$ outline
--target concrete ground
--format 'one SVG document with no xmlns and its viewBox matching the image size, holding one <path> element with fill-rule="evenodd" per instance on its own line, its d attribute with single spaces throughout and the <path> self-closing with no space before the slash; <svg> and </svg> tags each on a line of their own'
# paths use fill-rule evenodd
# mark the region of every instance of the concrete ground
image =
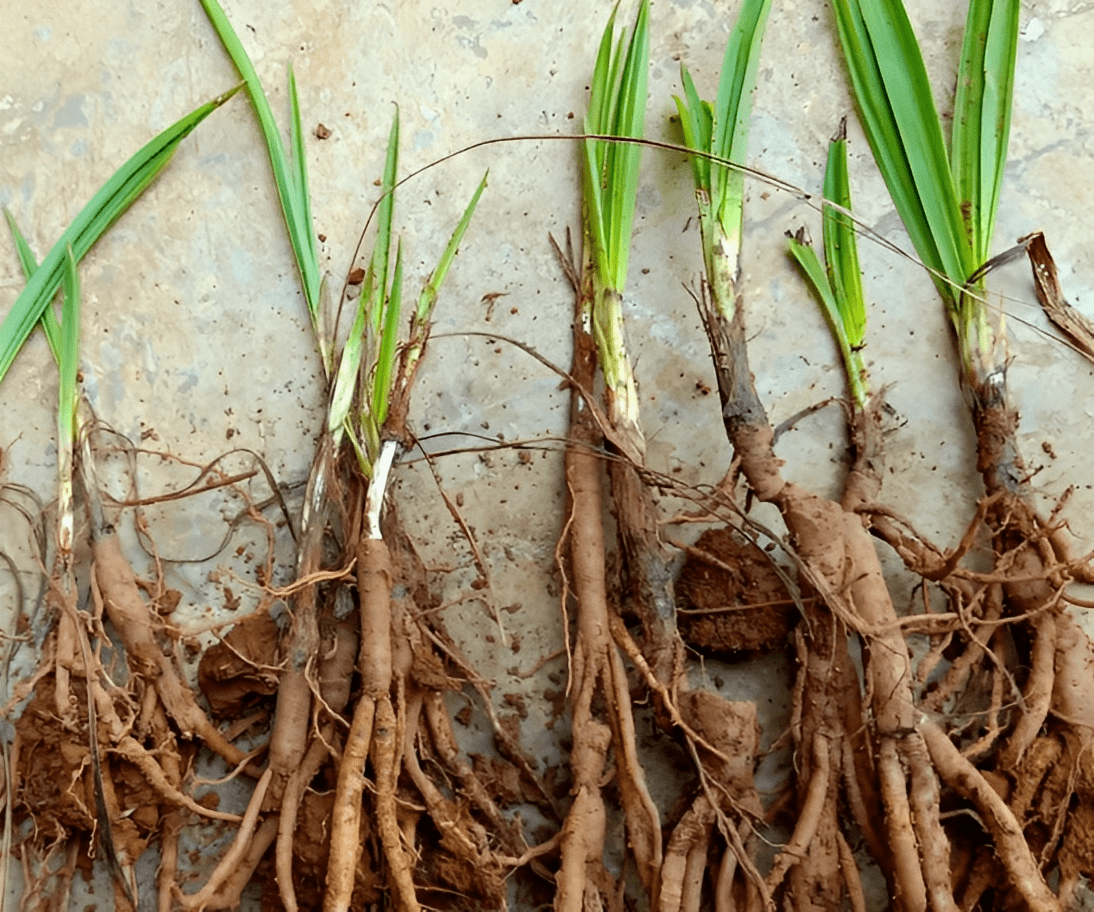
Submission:
<svg viewBox="0 0 1094 912">
<path fill-rule="evenodd" d="M 426 464 L 411 453 L 397 471 L 399 508 L 451 600 L 447 623 L 502 701 L 507 693 L 525 696 L 524 744 L 537 761 L 555 762 L 563 726 L 547 727 L 561 662 L 521 677 L 563 644 L 552 551 L 563 520 L 560 444 L 569 401 L 556 376 L 500 336 L 518 339 L 563 368 L 569 363 L 571 293 L 546 240 L 579 228 L 577 145 L 526 137 L 579 131 L 596 45 L 610 6 L 561 0 L 456 0 L 450 3 L 226 0 L 225 8 L 252 56 L 278 118 L 287 123 L 286 65 L 295 67 L 304 119 L 315 221 L 324 268 L 339 287 L 374 201 L 394 104 L 402 112 L 402 175 L 484 139 L 515 138 L 456 156 L 406 183 L 395 218 L 407 256 L 408 290 L 419 288 L 484 170 L 491 180 L 437 307 L 435 335 L 410 414 L 447 492 L 458 501 L 490 568 L 489 598 L 504 620 L 504 641 L 477 590 L 471 552 L 445 508 Z M 198 466 L 238 448 L 259 453 L 296 510 L 323 413 L 320 369 L 261 137 L 243 94 L 212 115 L 182 146 L 169 168 L 83 262 L 82 372 L 97 417 L 152 454 L 139 457 L 136 478 L 145 497 L 187 484 Z M 113 170 L 156 132 L 237 80 L 198 2 L 44 4 L 9 0 L 0 70 L 0 194 L 40 257 Z M 691 485 L 716 483 L 729 464 L 705 338 L 685 287 L 698 281 L 701 259 L 688 166 L 681 154 L 651 151 L 644 156 L 626 313 L 652 467 Z M 1083 0 L 1028 0 L 1023 4 L 1010 158 L 996 235 L 999 250 L 1033 229 L 1044 229 L 1072 303 L 1089 310 L 1094 292 L 1094 57 L 1089 53 L 1094 4 Z M 899 419 L 889 442 L 884 500 L 943 546 L 955 543 L 972 514 L 979 490 L 969 421 L 959 395 L 948 328 L 928 277 L 913 261 L 863 241 L 871 370 Z M 853 115 L 827 3 L 787 0 L 774 4 L 759 73 L 751 147 L 753 165 L 816 195 L 829 137 L 848 114 L 856 210 L 872 230 L 910 251 Z M 1094 370 L 1048 332 L 1023 261 L 993 283 L 1011 333 L 1010 390 L 1022 417 L 1021 444 L 1047 502 L 1075 486 L 1066 515 L 1084 548 L 1094 544 L 1094 474 L 1088 457 L 1094 438 Z M 745 275 L 753 370 L 774 423 L 844 390 L 842 374 L 822 317 L 784 254 L 783 232 L 804 224 L 819 238 L 819 215 L 795 196 L 753 180 L 748 186 Z M 263 531 L 231 522 L 241 504 L 224 493 L 148 508 L 147 519 L 171 586 L 183 592 L 175 622 L 195 634 L 254 605 Z M 672 101 L 684 60 L 705 97 L 713 95 L 734 4 L 657 0 L 653 5 L 648 136 L 678 141 Z M 24 485 L 48 503 L 55 495 L 55 368 L 38 333 L 0 387 L 0 481 Z M 779 444 L 788 476 L 822 492 L 835 491 L 844 470 L 839 410 L 830 407 L 801 421 Z M 953 83 L 963 24 L 963 4 L 925 0 L 910 5 L 943 111 Z M 771 661 L 755 666 L 715 667 L 726 690 L 762 700 L 770 741 L 785 711 L 786 665 Z M 35 569 L 19 514 L 1 504 L 0 542 L 34 591 Z M 0 315 L 23 286 L 13 249 L 0 242 Z M 278 539 L 276 582 L 291 577 L 291 547 Z M 15 611 L 15 586 L 0 575 L 0 613 Z M 115 494 L 125 496 L 124 466 L 106 454 Z M 85 901 L 107 909 L 110 892 L 91 888 Z M 253 464 L 238 452 L 223 463 L 227 472 Z M 258 501 L 269 494 L 259 477 L 248 491 Z"/>
</svg>

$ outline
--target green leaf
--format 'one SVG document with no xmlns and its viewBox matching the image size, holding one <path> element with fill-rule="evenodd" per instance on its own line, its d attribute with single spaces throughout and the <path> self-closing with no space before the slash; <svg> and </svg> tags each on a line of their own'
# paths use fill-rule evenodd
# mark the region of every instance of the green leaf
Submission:
<svg viewBox="0 0 1094 912">
<path fill-rule="evenodd" d="M 611 212 L 608 232 L 611 275 L 610 287 L 622 291 L 625 286 L 636 203 L 642 146 L 632 143 L 610 143 L 606 153 L 607 178 L 611 196 Z M 617 108 L 611 131 L 613 136 L 639 138 L 643 136 L 647 93 L 649 58 L 649 0 L 642 0 L 629 42 L 616 96 Z"/>
<path fill-rule="evenodd" d="M 418 324 L 423 324 L 429 320 L 436 302 L 440 288 L 455 257 L 459 246 L 469 226 L 481 196 L 487 184 L 488 170 L 484 175 L 465 210 L 435 268 L 429 277 L 419 297 L 414 319 Z"/>
<path fill-rule="evenodd" d="M 339 358 L 337 371 L 332 379 L 327 412 L 327 427 L 332 436 L 333 445 L 337 452 L 352 409 L 361 374 L 369 316 L 376 305 L 375 276 L 371 264 L 367 271 L 361 294 L 358 299 L 354 322 Z"/>
<path fill-rule="evenodd" d="M 823 313 L 840 350 L 853 401 L 859 409 L 865 406 L 868 393 L 866 367 L 860 353 L 865 337 L 866 314 L 857 249 L 857 240 L 853 220 L 844 212 L 825 205 L 823 212 L 823 228 L 824 250 L 827 268 L 823 268 L 803 229 L 788 239 L 788 251 L 798 263 L 817 296 Z M 847 165 L 845 127 L 841 122 L 840 131 L 830 144 L 824 183 L 824 198 L 845 210 L 850 210 L 851 200 Z"/>
<path fill-rule="evenodd" d="M 386 296 L 388 287 L 388 274 L 398 163 L 399 129 L 399 111 L 396 107 L 389 135 L 382 185 L 382 193 L 377 216 L 377 237 L 374 249 L 373 260 L 382 303 Z M 373 311 L 371 327 L 375 335 L 378 339 L 384 322 L 382 304 Z"/>
<path fill-rule="evenodd" d="M 680 67 L 686 100 L 675 99 L 682 121 L 685 145 L 706 156 L 691 156 L 693 179 L 695 183 L 706 275 L 715 306 L 726 320 L 732 319 L 735 303 L 743 219 L 744 179 L 740 167 L 745 164 L 753 93 L 764 32 L 770 9 L 770 0 L 745 0 L 729 38 L 723 60 L 715 105 L 701 101 L 686 67 Z"/>
<path fill-rule="evenodd" d="M 866 316 L 857 246 L 857 234 L 853 222 L 846 213 L 826 206 L 823 213 L 823 238 L 828 277 L 838 305 L 838 320 L 850 346 L 855 349 L 862 344 L 865 332 Z M 840 133 L 830 144 L 824 183 L 824 198 L 849 212 L 852 203 L 850 191 L 845 138 L 842 125 Z"/>
<path fill-rule="evenodd" d="M 37 261 L 18 225 L 14 217 L 8 209 L 4 208 L 4 214 L 9 226 L 25 278 L 29 280 L 38 267 Z M 59 362 L 60 356 L 59 350 L 60 344 L 60 326 L 53 308 L 47 305 L 42 314 L 41 323 L 55 361 Z"/>
<path fill-rule="evenodd" d="M 977 267 L 990 259 L 990 247 L 1007 153 L 1011 113 L 1019 20 L 1019 0 L 971 0 L 968 11 L 957 86 L 951 152 L 951 164 L 958 197 Z"/>
<path fill-rule="evenodd" d="M 710 151 L 714 154 L 740 165 L 744 165 L 759 57 L 771 0 L 745 0 L 730 36 L 723 61 L 714 111 L 714 125 Z M 726 221 L 739 222 L 743 195 L 743 176 L 739 171 L 720 166 L 712 169 L 712 205 L 715 217 L 730 231 Z"/>
<path fill-rule="evenodd" d="M 132 156 L 100 189 L 61 236 L 31 277 L 0 327 L 0 382 L 4 377 L 34 326 L 41 318 L 61 283 L 67 248 L 70 244 L 78 262 L 102 235 L 132 204 L 164 168 L 181 142 L 201 121 L 238 91 L 233 89 L 187 115 L 161 133 Z"/>
<path fill-rule="evenodd" d="M 80 284 L 76 261 L 71 244 L 66 246 L 63 277 L 64 295 L 62 313 L 59 356 L 59 376 L 58 445 L 59 449 L 63 447 L 71 451 L 73 445 L 78 383 L 80 316 Z"/>
<path fill-rule="evenodd" d="M 269 103 L 254 67 L 237 34 L 217 0 L 201 0 L 202 6 L 229 56 L 243 79 L 265 140 L 290 240 L 295 256 L 308 308 L 317 334 L 320 330 L 319 308 L 321 279 L 308 195 L 306 164 L 295 79 L 290 67 L 289 79 L 292 125 L 290 139 L 293 155 L 291 161 L 287 153 Z"/>
<path fill-rule="evenodd" d="M 833 0 L 840 40 L 867 138 L 877 163 L 910 238 L 924 263 L 959 287 L 976 267 L 965 230 L 945 149 L 941 128 L 919 46 L 900 0 Z M 935 280 L 945 300 L 951 309 L 956 301 L 953 286 Z"/>
<path fill-rule="evenodd" d="M 387 416 L 393 377 L 394 363 L 398 345 L 399 323 L 401 308 L 402 281 L 403 275 L 402 248 L 401 240 L 397 245 L 395 265 L 390 292 L 384 310 L 384 322 L 380 338 L 380 344 L 372 376 L 370 393 L 371 413 L 376 426 L 381 429 Z M 379 452 L 369 452 L 374 461 Z"/>
<path fill-rule="evenodd" d="M 588 140 L 584 142 L 585 162 L 584 179 L 587 234 L 593 246 L 599 280 L 607 287 L 620 291 L 625 287 L 642 148 L 636 143 L 616 143 L 599 140 Z M 648 78 L 649 38 L 649 0 L 642 0 L 628 41 L 622 34 L 613 52 L 612 44 L 617 6 L 612 12 L 602 38 L 591 84 L 589 111 L 584 121 L 587 133 L 637 139 L 643 137 Z"/>
<path fill-rule="evenodd" d="M 685 144 L 688 148 L 706 151 L 710 151 L 713 127 L 713 113 L 709 103 L 701 101 L 692 79 L 685 65 L 681 62 L 681 79 L 684 86 L 685 99 L 673 96 L 680 118 Z M 689 156 L 695 187 L 710 196 L 710 176 L 711 164 L 710 159 L 704 156 Z"/>
</svg>

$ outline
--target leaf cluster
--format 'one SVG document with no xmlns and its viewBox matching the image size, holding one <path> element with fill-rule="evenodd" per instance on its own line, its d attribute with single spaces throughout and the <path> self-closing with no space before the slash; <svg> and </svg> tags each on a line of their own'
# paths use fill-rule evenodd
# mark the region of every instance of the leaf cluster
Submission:
<svg viewBox="0 0 1094 912">
<path fill-rule="evenodd" d="M 626 283 L 642 148 L 639 143 L 584 140 L 584 199 L 587 243 L 591 245 L 597 280 L 601 286 L 621 293 Z M 647 94 L 649 43 L 649 0 L 641 0 L 629 40 L 624 31 L 615 42 L 615 26 L 618 4 L 613 8 L 600 43 L 590 87 L 589 109 L 584 120 L 585 133 L 638 140 L 643 137 Z"/>
<path fill-rule="evenodd" d="M 958 76 L 952 139 L 948 150 L 918 43 L 901 0 L 833 0 L 841 45 L 868 142 L 899 214 L 921 260 L 936 273 L 939 290 L 956 320 L 960 288 L 990 256 L 991 235 L 996 215 L 1009 134 L 1018 28 L 1019 0 L 970 0 Z"/>
</svg>

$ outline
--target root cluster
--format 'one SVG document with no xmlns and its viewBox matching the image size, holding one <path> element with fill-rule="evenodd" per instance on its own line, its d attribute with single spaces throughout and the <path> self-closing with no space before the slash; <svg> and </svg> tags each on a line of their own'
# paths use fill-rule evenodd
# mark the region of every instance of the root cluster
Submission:
<svg viewBox="0 0 1094 912">
<path fill-rule="evenodd" d="M 852 426 L 855 460 L 840 500 L 825 499 L 782 477 L 772 430 L 748 374 L 742 316 L 730 324 L 705 311 L 734 469 L 718 491 L 693 496 L 710 528 L 689 546 L 678 576 L 650 481 L 665 486 L 634 459 L 642 438 L 617 434 L 596 402 L 596 347 L 577 319 L 566 479 L 570 502 L 557 554 L 569 658 L 566 712 L 573 740 L 553 790 L 491 708 L 491 693 L 448 636 L 428 575 L 393 506 L 384 511 L 384 538 L 369 537 L 364 519 L 367 484 L 321 446 L 310 527 L 302 529 L 297 581 L 276 618 L 272 595 L 201 656 L 198 696 L 187 681 L 163 579 L 139 580 L 89 486 L 91 550 L 86 571 L 61 558 L 45 596 L 55 619 L 36 675 L 21 686 L 7 783 L 15 808 L 27 908 L 63 907 L 75 874 L 102 860 L 113 879 L 117 909 L 143 902 L 133 864 L 154 843 L 160 851 L 157 909 L 229 909 L 257 882 L 269 908 L 347 910 L 382 903 L 397 910 L 509 908 L 518 889 L 561 912 L 626 908 L 636 895 L 654 912 L 870 908 L 864 870 L 880 871 L 894 911 L 1077 909 L 1084 882 L 1094 875 L 1094 645 L 1067 610 L 1070 583 L 1091 580 L 1090 558 L 1071 555 L 1063 525 L 1036 511 L 1014 440 L 1017 417 L 987 391 L 972 391 L 985 491 L 967 532 L 950 551 L 927 540 L 882 503 L 881 412 L 867 409 Z M 761 797 L 755 781 L 763 740 L 756 708 L 698 685 L 693 656 L 742 657 L 784 648 L 795 660 L 790 725 L 767 738 L 793 758 L 783 792 Z M 469 760 L 457 740 L 450 706 L 461 693 L 475 696 L 492 722 L 500 761 Z M 199 750 L 214 753 L 229 776 L 253 784 L 246 807 L 227 812 L 195 773 Z M 180 834 L 198 825 L 232 838 L 201 876 L 180 875 Z M 881 569 L 881 548 L 891 549 L 917 579 L 922 611 L 898 612 Z M 751 498 L 777 507 L 786 528 L 781 564 L 761 547 L 746 505 Z M 647 773 L 648 750 L 660 737 L 689 764 L 668 799 Z M 530 844 L 508 804 L 533 803 L 554 827 Z"/>
</svg>

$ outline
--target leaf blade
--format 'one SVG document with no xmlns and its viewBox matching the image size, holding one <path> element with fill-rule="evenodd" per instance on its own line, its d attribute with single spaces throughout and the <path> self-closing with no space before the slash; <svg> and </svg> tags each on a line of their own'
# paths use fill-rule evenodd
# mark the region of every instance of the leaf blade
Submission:
<svg viewBox="0 0 1094 912">
<path fill-rule="evenodd" d="M 180 143 L 210 114 L 236 93 L 237 88 L 197 108 L 159 134 L 127 160 L 96 193 L 66 229 L 34 273 L 0 326 L 0 382 L 3 379 L 34 326 L 41 318 L 61 283 L 67 246 L 71 245 L 78 263 L 100 237 L 132 204 L 167 165 Z"/>
</svg>

